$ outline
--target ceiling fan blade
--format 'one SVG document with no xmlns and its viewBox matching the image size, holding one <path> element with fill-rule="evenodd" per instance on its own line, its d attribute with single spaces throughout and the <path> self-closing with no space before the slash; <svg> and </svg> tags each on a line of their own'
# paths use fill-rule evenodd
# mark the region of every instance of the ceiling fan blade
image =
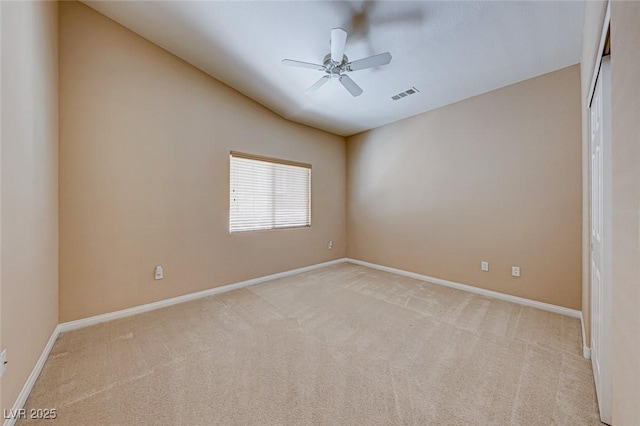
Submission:
<svg viewBox="0 0 640 426">
<path fill-rule="evenodd" d="M 314 69 L 320 71 L 325 71 L 325 67 L 322 65 L 304 62 L 293 60 L 288 59 L 284 59 L 281 61 L 284 65 L 303 68 Z"/>
<path fill-rule="evenodd" d="M 346 43 L 347 35 L 346 31 L 340 28 L 335 28 L 331 30 L 331 41 L 330 39 L 331 57 L 332 61 L 339 63 L 343 62 L 343 57 Z"/>
<path fill-rule="evenodd" d="M 340 83 L 350 92 L 352 96 L 356 97 L 362 94 L 364 92 L 363 91 L 349 76 L 345 75 L 341 75 L 339 79 Z"/>
<path fill-rule="evenodd" d="M 381 54 L 375 55 L 348 63 L 346 67 L 347 71 L 355 71 L 389 64 L 392 58 L 391 54 L 388 52 L 386 52 Z"/>
<path fill-rule="evenodd" d="M 305 91 L 305 94 L 310 94 L 315 92 L 322 86 L 327 82 L 329 81 L 330 77 L 329 75 L 326 75 L 322 77 L 317 81 L 310 87 Z"/>
</svg>

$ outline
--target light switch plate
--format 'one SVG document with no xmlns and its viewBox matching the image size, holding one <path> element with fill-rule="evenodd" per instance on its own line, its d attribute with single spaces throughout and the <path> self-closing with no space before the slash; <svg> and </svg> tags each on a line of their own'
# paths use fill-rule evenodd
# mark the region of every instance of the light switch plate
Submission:
<svg viewBox="0 0 640 426">
<path fill-rule="evenodd" d="M 0 353 L 0 378 L 5 374 L 7 367 L 7 358 L 6 349 Z"/>
</svg>

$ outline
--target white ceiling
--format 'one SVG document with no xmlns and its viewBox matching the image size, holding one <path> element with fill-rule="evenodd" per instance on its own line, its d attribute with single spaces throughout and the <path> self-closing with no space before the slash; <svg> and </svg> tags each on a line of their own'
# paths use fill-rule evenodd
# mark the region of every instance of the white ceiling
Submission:
<svg viewBox="0 0 640 426">
<path fill-rule="evenodd" d="M 519 1 L 509 2 L 487 1 L 440 2 L 420 1 L 295 1 L 285 2 L 263 1 L 219 1 L 205 2 L 165 1 L 86 1 L 88 5 L 288 119 L 345 136 L 386 124 L 520 81 L 578 63 L 581 55 L 584 1 Z M 285 58 L 320 64 L 329 50 L 330 29 L 340 26 L 349 33 L 345 53 L 352 60 L 388 51 L 394 56 L 388 66 L 354 72 L 350 75 L 365 91 L 355 99 L 335 79 L 310 96 L 303 92 L 324 74 L 315 70 L 287 67 L 280 63 Z M 394 102 L 390 97 L 413 86 L 421 92 Z"/>
</svg>

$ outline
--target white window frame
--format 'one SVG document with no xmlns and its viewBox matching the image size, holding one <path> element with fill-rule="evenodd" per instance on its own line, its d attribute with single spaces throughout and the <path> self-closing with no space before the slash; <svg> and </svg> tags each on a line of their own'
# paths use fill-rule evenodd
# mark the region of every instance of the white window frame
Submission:
<svg viewBox="0 0 640 426">
<path fill-rule="evenodd" d="M 298 228 L 307 228 L 311 226 L 311 164 L 232 151 L 230 155 L 229 218 L 229 233 L 251 232 Z M 255 209 L 255 216 L 251 210 L 252 203 Z"/>
</svg>

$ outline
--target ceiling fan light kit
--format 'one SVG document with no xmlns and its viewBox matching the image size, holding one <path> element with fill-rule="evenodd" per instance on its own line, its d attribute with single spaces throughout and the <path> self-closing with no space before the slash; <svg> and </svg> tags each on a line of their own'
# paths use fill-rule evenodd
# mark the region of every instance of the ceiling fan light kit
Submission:
<svg viewBox="0 0 640 426">
<path fill-rule="evenodd" d="M 282 63 L 289 66 L 312 69 L 326 73 L 308 89 L 304 92 L 307 94 L 313 93 L 327 82 L 333 78 L 337 78 L 344 88 L 354 97 L 361 95 L 363 91 L 346 73 L 389 64 L 392 58 L 391 54 L 387 52 L 350 62 L 348 58 L 344 53 L 347 37 L 347 32 L 340 28 L 335 28 L 331 30 L 330 51 L 325 57 L 322 65 L 287 59 L 282 60 Z"/>
</svg>

